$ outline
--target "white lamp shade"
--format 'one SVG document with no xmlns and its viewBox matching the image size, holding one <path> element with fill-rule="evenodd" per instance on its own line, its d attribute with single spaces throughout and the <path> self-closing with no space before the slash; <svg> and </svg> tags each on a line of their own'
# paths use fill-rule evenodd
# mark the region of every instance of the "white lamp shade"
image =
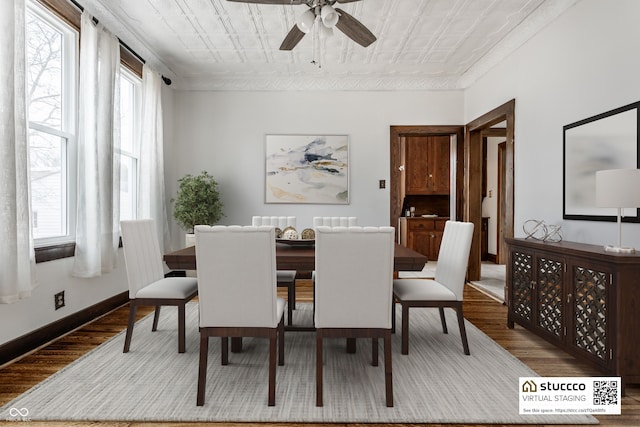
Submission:
<svg viewBox="0 0 640 427">
<path fill-rule="evenodd" d="M 631 208 L 640 207 L 640 169 L 614 169 L 612 170 L 604 170 L 596 172 L 596 206 L 601 207 L 624 208 Z"/>
<path fill-rule="evenodd" d="M 312 10 L 308 8 L 308 10 L 301 14 L 298 19 L 296 23 L 298 27 L 301 31 L 305 33 L 309 33 L 315 21 L 315 16 Z"/>
<path fill-rule="evenodd" d="M 330 28 L 334 27 L 337 23 L 339 19 L 339 15 L 334 8 L 328 5 L 324 5 L 321 10 L 321 16 L 323 23 L 326 27 Z"/>
</svg>

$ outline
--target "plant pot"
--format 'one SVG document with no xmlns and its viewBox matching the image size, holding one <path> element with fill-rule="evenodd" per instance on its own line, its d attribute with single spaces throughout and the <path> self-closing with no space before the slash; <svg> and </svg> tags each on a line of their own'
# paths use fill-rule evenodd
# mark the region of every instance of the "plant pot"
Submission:
<svg viewBox="0 0 640 427">
<path fill-rule="evenodd" d="M 195 234 L 193 233 L 187 233 L 185 236 L 185 247 L 195 246 L 196 241 L 195 238 Z"/>
</svg>

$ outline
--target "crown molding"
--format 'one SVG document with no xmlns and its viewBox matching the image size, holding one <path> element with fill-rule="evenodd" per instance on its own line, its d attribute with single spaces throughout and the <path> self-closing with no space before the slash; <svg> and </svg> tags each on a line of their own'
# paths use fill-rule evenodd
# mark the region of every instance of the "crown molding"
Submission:
<svg viewBox="0 0 640 427">
<path fill-rule="evenodd" d="M 457 90 L 459 86 L 457 77 L 446 77 L 440 78 L 413 76 L 365 75 L 345 75 L 337 76 L 333 75 L 275 76 L 229 76 L 193 76 L 175 81 L 175 88 L 179 90 L 240 91 L 393 91 L 416 90 Z"/>
</svg>

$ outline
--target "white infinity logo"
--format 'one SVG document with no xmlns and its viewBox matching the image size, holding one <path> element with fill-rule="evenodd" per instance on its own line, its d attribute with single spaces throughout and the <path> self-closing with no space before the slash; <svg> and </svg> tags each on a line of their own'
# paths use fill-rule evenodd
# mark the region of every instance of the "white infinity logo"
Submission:
<svg viewBox="0 0 640 427">
<path fill-rule="evenodd" d="M 26 417 L 29 413 L 28 409 L 27 408 L 23 408 L 19 409 L 19 408 L 12 407 L 9 411 L 10 416 L 15 417 L 19 416 Z"/>
</svg>

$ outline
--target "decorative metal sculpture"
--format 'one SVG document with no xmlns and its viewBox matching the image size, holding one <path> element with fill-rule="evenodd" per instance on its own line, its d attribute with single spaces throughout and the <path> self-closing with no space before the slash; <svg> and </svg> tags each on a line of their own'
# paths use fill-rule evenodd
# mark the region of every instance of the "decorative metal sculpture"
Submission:
<svg viewBox="0 0 640 427">
<path fill-rule="evenodd" d="M 526 235 L 526 238 L 531 238 L 545 242 L 559 242 L 563 240 L 562 230 L 561 226 L 555 225 L 548 225 L 542 220 L 536 220 L 532 219 L 524 222 L 523 226 L 523 230 Z"/>
</svg>

